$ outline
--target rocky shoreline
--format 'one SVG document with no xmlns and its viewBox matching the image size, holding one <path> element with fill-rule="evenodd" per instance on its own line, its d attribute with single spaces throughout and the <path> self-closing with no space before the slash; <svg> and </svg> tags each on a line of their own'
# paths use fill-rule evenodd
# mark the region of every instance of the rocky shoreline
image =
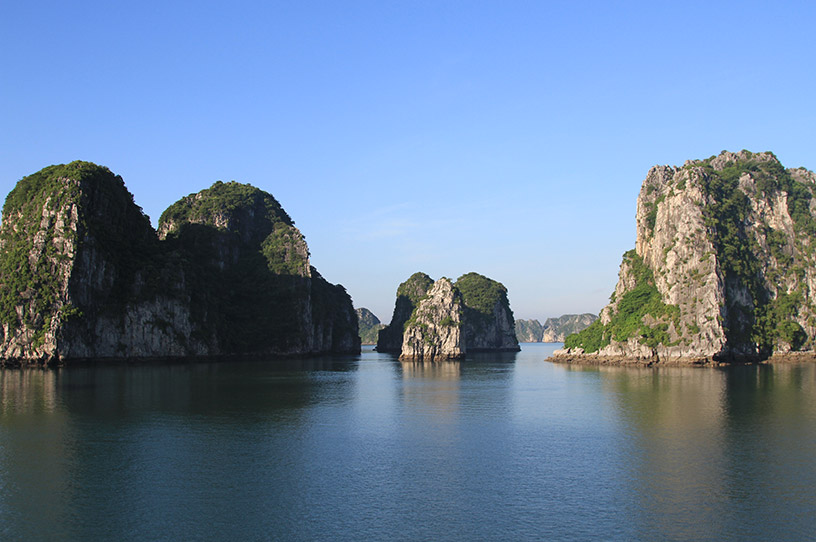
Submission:
<svg viewBox="0 0 816 542">
<path fill-rule="evenodd" d="M 591 366 L 620 366 L 641 367 L 676 366 L 719 367 L 737 365 L 770 364 L 801 363 L 811 363 L 816 362 L 816 351 L 782 352 L 775 352 L 772 356 L 765 358 L 757 356 L 751 357 L 747 356 L 729 359 L 718 359 L 708 356 L 662 357 L 656 354 L 651 356 L 633 357 L 614 355 L 605 355 L 597 352 L 591 353 L 586 353 L 579 349 L 558 349 L 546 361 L 561 364 Z"/>
</svg>

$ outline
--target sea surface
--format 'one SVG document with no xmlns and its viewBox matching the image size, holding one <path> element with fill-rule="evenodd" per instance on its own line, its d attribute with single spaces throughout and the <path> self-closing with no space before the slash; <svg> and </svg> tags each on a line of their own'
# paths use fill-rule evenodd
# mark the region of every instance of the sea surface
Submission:
<svg viewBox="0 0 816 542">
<path fill-rule="evenodd" d="M 636 540 L 803 540 L 816 538 L 816 364 L 799 364 L 721 368 L 573 368 L 543 361 L 558 345 L 524 344 L 519 354 L 475 355 L 462 362 L 411 364 L 366 348 L 362 355 L 286 361 L 79 367 L 50 370 L 0 370 L 0 540 Z"/>
</svg>

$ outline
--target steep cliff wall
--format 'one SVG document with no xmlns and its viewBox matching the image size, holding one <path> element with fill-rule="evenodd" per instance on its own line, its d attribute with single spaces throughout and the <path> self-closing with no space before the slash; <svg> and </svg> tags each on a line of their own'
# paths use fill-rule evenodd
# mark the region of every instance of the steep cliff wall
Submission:
<svg viewBox="0 0 816 542">
<path fill-rule="evenodd" d="M 705 160 L 688 161 L 683 167 L 656 166 L 649 171 L 638 196 L 636 249 L 625 253 L 615 292 L 595 323 L 581 333 L 568 337 L 560 357 L 633 360 L 656 362 L 754 361 L 782 352 L 813 350 L 816 331 L 816 306 L 811 299 L 816 290 L 816 175 L 804 169 L 785 169 L 772 153 L 725 152 Z"/>
<path fill-rule="evenodd" d="M 74 359 L 115 359 L 229 355 L 247 353 L 301 353 L 358 350 L 356 316 L 343 288 L 329 284 L 309 266 L 305 241 L 273 197 L 247 185 L 217 183 L 213 191 L 196 194 L 171 207 L 161 221 L 163 241 L 157 235 L 120 178 L 105 168 L 84 161 L 51 167 L 21 180 L 6 200 L 0 232 L 0 319 L 3 331 L 0 363 L 63 362 Z"/>
<path fill-rule="evenodd" d="M 500 283 L 477 273 L 470 272 L 458 278 L 454 286 L 462 293 L 464 308 L 463 331 L 467 348 L 470 352 L 485 351 L 519 351 L 519 345 L 515 334 L 514 317 L 508 301 L 506 288 Z"/>
<path fill-rule="evenodd" d="M 0 307 L 3 330 L 0 359 L 16 361 L 56 361 L 60 359 L 191 355 L 205 353 L 213 346 L 208 340 L 196 338 L 183 289 L 184 278 L 180 268 L 164 257 L 148 220 L 134 203 L 122 180 L 107 169 L 87 162 L 74 162 L 67 165 L 49 167 L 20 181 L 5 202 L 0 233 L 0 272 L 2 288 Z"/>
<path fill-rule="evenodd" d="M 519 351 L 519 346 L 515 334 L 513 314 L 509 306 L 506 289 L 502 284 L 474 272 L 461 276 L 454 284 L 447 277 L 434 282 L 425 274 L 417 273 L 400 286 L 392 324 L 381 331 L 377 350 L 400 353 L 402 358 L 429 359 L 428 353 L 432 351 L 434 360 L 441 356 L 458 357 L 468 351 Z M 461 313 L 461 317 L 457 316 L 455 330 L 449 329 L 452 325 L 453 312 Z M 399 348 L 395 348 L 391 343 L 399 338 Z M 431 322 L 435 322 L 434 327 L 429 327 Z M 422 340 L 428 346 L 422 347 Z M 431 296 L 432 289 L 436 295 Z"/>
<path fill-rule="evenodd" d="M 400 353 L 403 342 L 404 324 L 409 320 L 420 299 L 425 296 L 435 281 L 423 272 L 417 272 L 399 285 L 394 309 L 390 324 L 379 332 L 376 350 L 380 352 Z"/>
<path fill-rule="evenodd" d="M 462 295 L 447 278 L 441 278 L 435 282 L 423 299 L 419 303 L 405 327 L 400 358 L 405 360 L 424 361 L 435 361 L 461 358 L 466 354 L 465 338 L 462 322 L 464 310 Z"/>
</svg>

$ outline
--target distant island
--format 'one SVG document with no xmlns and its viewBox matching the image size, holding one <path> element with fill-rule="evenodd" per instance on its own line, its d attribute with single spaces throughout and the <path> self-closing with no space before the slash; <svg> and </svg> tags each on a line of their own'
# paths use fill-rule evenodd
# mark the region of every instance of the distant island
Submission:
<svg viewBox="0 0 816 542">
<path fill-rule="evenodd" d="M 358 321 L 359 336 L 363 345 L 376 345 L 378 336 L 380 330 L 386 327 L 368 308 L 357 308 L 356 310 Z"/>
<path fill-rule="evenodd" d="M 402 360 L 431 361 L 462 358 L 467 352 L 490 351 L 519 351 L 519 346 L 515 335 L 513 314 L 510 308 L 506 288 L 500 283 L 477 273 L 467 273 L 454 282 L 444 277 L 435 281 L 425 274 L 418 271 L 398 287 L 394 312 L 390 324 L 379 332 L 377 351 L 399 354 Z"/>
<path fill-rule="evenodd" d="M 744 150 L 738 153 L 724 151 L 707 159 L 687 161 L 683 167 L 655 166 L 649 172 L 638 195 L 636 247 L 623 255 L 618 284 L 600 318 L 582 332 L 566 337 L 564 350 L 557 351 L 551 360 L 578 363 L 691 363 L 756 362 L 776 356 L 796 359 L 803 356 L 811 359 L 816 341 L 816 220 L 816 174 L 803 168 L 785 169 L 771 152 L 753 153 Z"/>
<path fill-rule="evenodd" d="M 258 355 L 268 356 L 359 352 L 358 323 L 350 298 L 342 286 L 329 284 L 310 264 L 308 247 L 298 228 L 273 196 L 247 184 L 217 182 L 208 189 L 182 198 L 163 213 L 156 232 L 120 178 L 103 166 L 79 161 L 46 168 L 19 181 L 5 201 L 0 236 L 0 322 L 2 326 L 0 365 L 57 364 L 81 360 L 123 360 Z"/>
<path fill-rule="evenodd" d="M 568 314 L 555 318 L 548 318 L 543 325 L 536 319 L 527 320 L 518 318 L 515 322 L 516 335 L 519 342 L 543 342 L 548 343 L 563 342 L 568 335 L 582 331 L 594 322 L 599 316 L 588 313 L 582 314 Z"/>
</svg>

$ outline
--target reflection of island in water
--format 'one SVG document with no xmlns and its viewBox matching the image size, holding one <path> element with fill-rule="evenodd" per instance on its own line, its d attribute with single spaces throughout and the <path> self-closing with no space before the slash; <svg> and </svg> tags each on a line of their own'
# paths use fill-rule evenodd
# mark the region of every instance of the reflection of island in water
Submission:
<svg viewBox="0 0 816 542">
<path fill-rule="evenodd" d="M 459 380 L 461 373 L 461 362 L 456 361 L 421 362 L 401 361 L 402 375 L 404 379 L 420 378 L 424 379 L 445 380 Z"/>
<path fill-rule="evenodd" d="M 401 361 L 401 368 L 402 381 L 401 394 L 403 403 L 417 413 L 431 413 L 433 416 L 427 420 L 434 425 L 451 423 L 456 417 L 459 411 L 460 395 L 461 362 L 455 361 L 420 362 L 408 361 Z"/>
<path fill-rule="evenodd" d="M 812 447 L 797 446 L 796 440 L 808 433 L 812 443 L 816 435 L 816 402 L 811 392 L 816 369 L 813 365 L 759 365 L 727 368 L 723 370 L 691 368 L 640 369 L 607 367 L 596 368 L 603 376 L 602 390 L 614 406 L 625 436 L 623 463 L 631 472 L 632 509 L 641 516 L 638 522 L 645 530 L 642 535 L 647 538 L 661 532 L 677 532 L 677 525 L 685 525 L 684 539 L 723 538 L 740 532 L 739 520 L 742 514 L 746 526 L 752 514 L 761 510 L 762 516 L 778 518 L 778 533 L 784 533 L 791 514 L 801 519 L 794 524 L 802 525 L 801 514 L 808 513 L 808 505 L 800 497 L 808 494 L 816 479 L 816 468 L 810 455 Z M 723 503 L 737 512 L 727 517 L 721 514 Z M 786 502 L 790 504 L 783 509 L 763 510 L 764 506 L 777 506 Z M 809 428 L 802 428 L 802 419 L 811 421 Z M 689 515 L 700 518 L 698 522 L 687 522 Z M 806 533 L 788 533 L 796 539 Z M 761 494 L 768 499 L 755 499 Z"/>
<path fill-rule="evenodd" d="M 40 522 L 50 523 L 69 520 L 70 515 L 71 475 L 66 466 L 75 458 L 75 442 L 66 410 L 59 400 L 57 390 L 58 375 L 56 371 L 22 370 L 0 371 L 0 526 L 8 522 L 3 510 L 13 510 L 34 528 Z M 30 497 L 30 488 L 40 488 L 35 499 Z"/>
<path fill-rule="evenodd" d="M 400 394 L 403 405 L 413 413 L 427 418 L 423 423 L 436 426 L 450 425 L 458 431 L 456 424 L 476 423 L 481 424 L 494 423 L 497 415 L 501 417 L 501 423 L 506 425 L 506 414 L 510 410 L 512 402 L 512 388 L 511 383 L 517 353 L 513 352 L 469 354 L 464 360 L 436 361 L 432 362 L 400 361 L 399 369 L 402 379 Z"/>
<path fill-rule="evenodd" d="M 209 494 L 212 481 L 200 473 L 209 469 L 226 469 L 225 483 L 258 479 L 258 463 L 268 457 L 296 465 L 310 442 L 297 440 L 288 433 L 309 423 L 307 407 L 321 401 L 327 379 L 333 392 L 345 396 L 349 385 L 344 373 L 355 365 L 349 363 L 319 358 L 268 363 L 263 362 L 126 366 L 93 366 L 51 370 L 29 369 L 0 370 L 0 534 L 4 525 L 15 525 L 16 533 L 31 532 L 34 540 L 45 524 L 64 530 L 51 533 L 57 539 L 98 539 L 102 532 L 131 533 L 126 512 L 152 502 L 169 517 L 175 513 L 169 501 L 178 498 L 177 488 L 196 495 Z M 104 522 L 76 524 L 86 503 L 94 503 L 95 511 L 110 518 Z M 299 482 L 277 479 L 278 486 Z M 303 475 L 295 468 L 291 469 L 293 479 Z M 275 452 L 267 454 L 261 440 Z M 156 487 L 164 488 L 166 494 L 155 494 Z M 276 432 L 262 430 L 268 426 L 277 427 Z"/>
</svg>

